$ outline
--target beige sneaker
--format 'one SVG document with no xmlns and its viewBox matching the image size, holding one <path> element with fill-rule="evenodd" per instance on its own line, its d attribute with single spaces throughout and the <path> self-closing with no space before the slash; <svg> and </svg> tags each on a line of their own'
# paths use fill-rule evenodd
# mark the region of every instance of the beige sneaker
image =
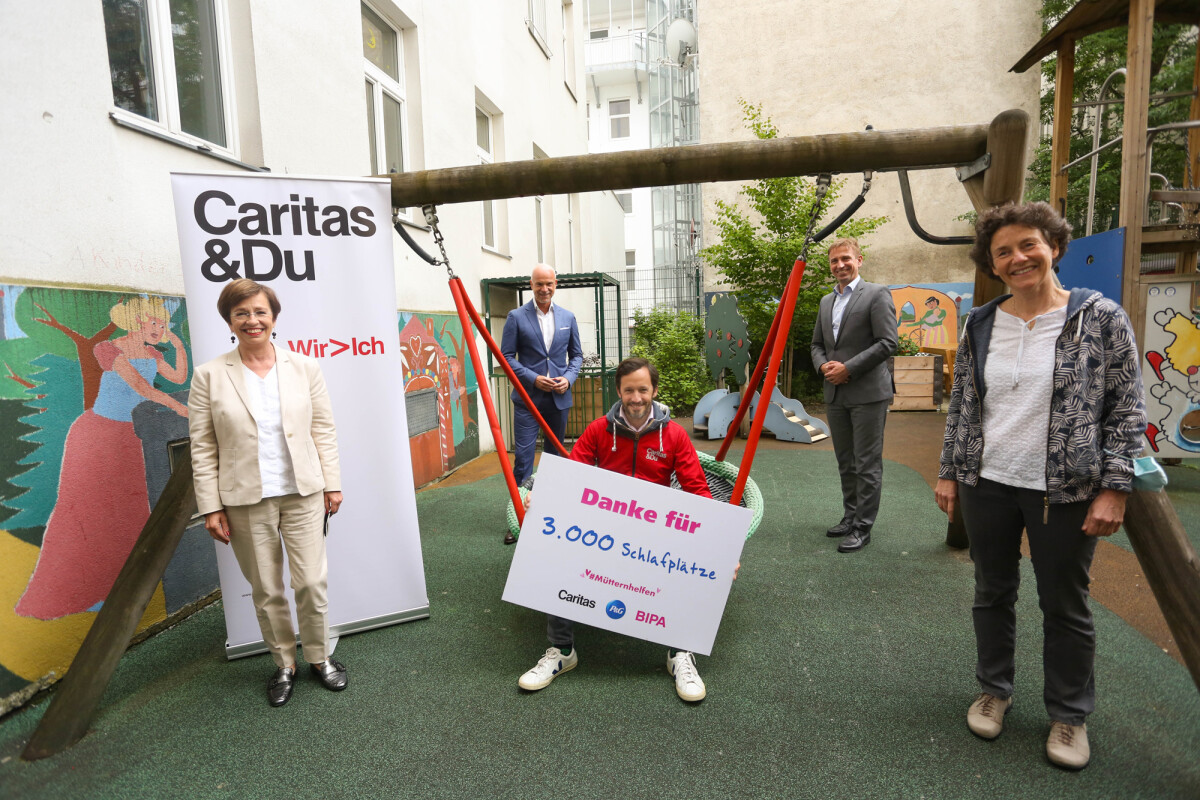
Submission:
<svg viewBox="0 0 1200 800">
<path fill-rule="evenodd" d="M 1085 725 L 1071 725 L 1058 721 L 1052 721 L 1050 732 L 1046 746 L 1046 752 L 1049 759 L 1054 765 L 1071 770 L 1080 770 L 1087 766 L 1090 760 L 1090 749 Z"/>
<path fill-rule="evenodd" d="M 1003 728 L 1004 717 L 1012 707 L 1012 698 L 1002 699 L 987 693 L 981 693 L 969 708 L 967 716 L 968 726 L 973 733 L 982 738 L 990 740 L 999 736 Z"/>
</svg>

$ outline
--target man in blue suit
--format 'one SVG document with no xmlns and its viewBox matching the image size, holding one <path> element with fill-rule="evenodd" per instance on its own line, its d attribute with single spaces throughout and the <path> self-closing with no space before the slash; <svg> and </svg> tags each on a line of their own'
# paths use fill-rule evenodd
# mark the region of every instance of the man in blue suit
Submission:
<svg viewBox="0 0 1200 800">
<path fill-rule="evenodd" d="M 568 413 L 573 401 L 571 387 L 577 378 L 582 362 L 581 341 L 577 322 L 573 313 L 552 302 L 556 287 L 555 270 L 540 263 L 532 270 L 531 281 L 534 299 L 509 314 L 503 329 L 501 350 L 540 413 L 561 443 L 564 438 Z M 511 397 L 514 403 L 515 477 L 518 484 L 522 483 L 532 474 L 538 424 L 514 387 Z M 547 442 L 542 450 L 553 450 Z"/>
</svg>

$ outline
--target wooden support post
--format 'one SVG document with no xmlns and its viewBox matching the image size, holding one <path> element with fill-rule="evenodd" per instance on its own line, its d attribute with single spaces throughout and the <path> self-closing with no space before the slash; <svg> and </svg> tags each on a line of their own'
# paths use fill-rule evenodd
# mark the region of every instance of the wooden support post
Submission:
<svg viewBox="0 0 1200 800">
<path fill-rule="evenodd" d="M 1165 492 L 1160 490 L 1155 492 L 1134 491 L 1127 502 L 1124 525 L 1135 553 L 1195 684 L 1200 690 L 1200 560 Z"/>
<path fill-rule="evenodd" d="M 25 760 L 36 760 L 58 753 L 75 743 L 87 732 L 103 694 L 145 611 L 196 509 L 191 455 L 182 458 L 171 476 L 74 660 L 22 755 Z"/>
<path fill-rule="evenodd" d="M 987 150 L 991 158 L 989 168 L 962 183 L 977 213 L 1007 203 L 1017 203 L 1022 199 L 1026 169 L 1027 142 L 1030 123 L 1028 113 L 1016 109 L 1003 112 L 994 119 L 988 129 Z M 976 271 L 973 304 L 977 307 L 1003 294 L 1003 282 Z M 946 545 L 960 549 L 970 546 L 960 511 L 956 511 L 953 519 L 947 522 Z"/>
<path fill-rule="evenodd" d="M 942 167 L 971 163 L 986 152 L 989 127 L 983 124 L 910 130 L 871 131 L 570 156 L 391 174 L 393 207 L 467 202 L 547 194 L 562 194 L 641 187 L 837 173 Z M 1025 115 L 1018 110 L 1005 113 Z"/>
<path fill-rule="evenodd" d="M 1185 166 L 1185 180 L 1190 179 L 1185 189 L 1200 189 L 1200 129 L 1194 128 L 1187 131 L 1187 148 L 1188 162 Z M 1182 274 L 1196 272 L 1199 255 L 1194 251 L 1180 253 L 1177 257 L 1176 272 Z M 1200 37 L 1197 38 L 1197 48 L 1193 79 L 1193 90 L 1200 89 Z M 1185 206 L 1184 222 L 1195 224 L 1200 222 L 1200 209 L 1195 206 Z M 1191 99 L 1189 119 L 1200 120 L 1200 91 Z"/>
<path fill-rule="evenodd" d="M 1124 110 L 1119 225 L 1125 228 L 1122 291 L 1122 304 L 1130 318 L 1141 349 L 1142 315 L 1139 309 L 1141 285 L 1140 278 L 1141 255 L 1148 188 L 1147 133 L 1152 56 L 1152 47 L 1155 0 L 1130 0 Z"/>
<path fill-rule="evenodd" d="M 987 150 L 991 158 L 989 167 L 981 174 L 964 181 L 963 185 L 977 212 L 1006 203 L 1017 203 L 1022 199 L 1026 169 L 1027 141 L 1030 122 L 1028 114 L 1020 110 L 1013 109 L 1001 113 L 988 125 Z M 1001 281 L 976 273 L 973 305 L 979 306 L 1004 293 Z"/>
<path fill-rule="evenodd" d="M 1055 87 L 1055 97 L 1050 172 L 1050 204 L 1065 218 L 1068 192 L 1068 174 L 1062 169 L 1070 160 L 1070 151 L 1075 52 L 1075 39 L 1064 36 L 1057 53 Z"/>
</svg>

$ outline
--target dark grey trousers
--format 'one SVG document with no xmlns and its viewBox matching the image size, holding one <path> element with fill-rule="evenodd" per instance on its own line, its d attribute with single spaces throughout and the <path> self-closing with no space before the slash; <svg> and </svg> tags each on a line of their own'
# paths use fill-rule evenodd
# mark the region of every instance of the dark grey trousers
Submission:
<svg viewBox="0 0 1200 800">
<path fill-rule="evenodd" d="M 880 502 L 882 479 L 882 457 L 885 425 L 890 401 L 884 400 L 873 403 L 849 405 L 829 404 L 826 410 L 841 481 L 844 509 L 843 519 L 852 521 L 855 527 L 869 532 L 875 522 Z"/>
<path fill-rule="evenodd" d="M 1015 604 L 1018 594 L 1021 533 L 1026 530 L 1043 618 L 1044 703 L 1051 719 L 1079 726 L 1094 709 L 1094 669 L 1095 637 L 1093 619 L 1088 604 L 1089 571 L 1097 540 L 1081 531 L 1091 501 L 1045 506 L 1043 492 L 1011 487 L 981 478 L 975 488 L 959 483 L 959 496 L 975 569 L 975 594 L 972 612 L 977 644 L 977 677 L 982 691 L 1004 699 L 1013 694 L 1015 635 Z"/>
</svg>

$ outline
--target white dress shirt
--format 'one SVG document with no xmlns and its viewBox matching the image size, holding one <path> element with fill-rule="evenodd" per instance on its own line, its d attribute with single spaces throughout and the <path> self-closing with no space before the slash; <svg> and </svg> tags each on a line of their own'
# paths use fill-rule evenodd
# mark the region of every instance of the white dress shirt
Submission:
<svg viewBox="0 0 1200 800">
<path fill-rule="evenodd" d="M 834 298 L 832 312 L 832 327 L 835 340 L 838 337 L 845 310 L 854 292 L 862 281 L 861 276 L 858 276 L 846 286 L 844 291 L 838 286 L 834 287 Z"/>
<path fill-rule="evenodd" d="M 554 323 L 554 307 L 552 301 L 545 313 L 535 304 L 535 309 L 537 312 L 539 324 L 547 353 L 549 353 L 555 332 Z"/>
<path fill-rule="evenodd" d="M 243 364 L 244 375 L 250 406 L 258 428 L 258 456 L 263 498 L 298 493 L 295 475 L 287 447 L 282 424 L 278 371 L 274 365 L 265 377 L 260 377 Z"/>
</svg>

